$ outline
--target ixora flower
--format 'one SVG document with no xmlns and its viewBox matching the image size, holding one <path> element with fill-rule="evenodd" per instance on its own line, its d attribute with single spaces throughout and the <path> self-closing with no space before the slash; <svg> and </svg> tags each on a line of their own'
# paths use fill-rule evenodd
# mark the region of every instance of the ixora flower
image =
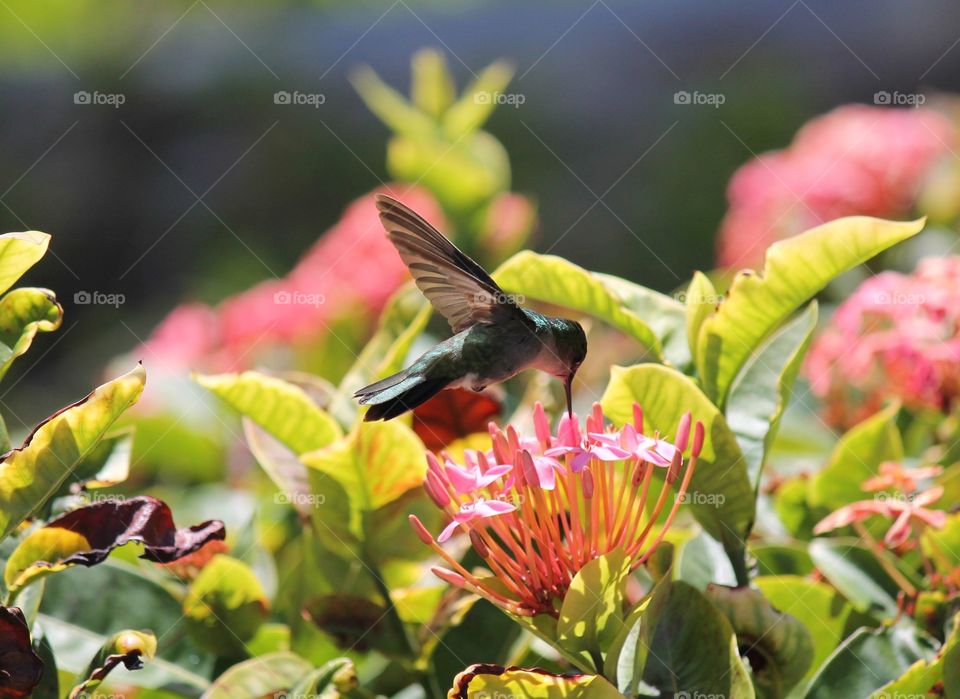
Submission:
<svg viewBox="0 0 960 699">
<path fill-rule="evenodd" d="M 429 452 L 425 488 L 433 502 L 451 518 L 436 541 L 414 514 L 409 518 L 418 536 L 451 566 L 432 570 L 441 579 L 478 594 L 514 614 L 531 616 L 541 614 L 558 615 L 557 603 L 563 599 L 574 577 L 588 562 L 620 548 L 633 569 L 644 563 L 663 539 L 683 501 L 704 442 L 704 426 L 687 412 L 678 423 L 673 444 L 657 435 L 643 436 L 643 411 L 635 405 L 633 422 L 616 431 L 608 426 L 597 403 L 582 430 L 576 416 L 561 418 L 556 436 L 552 434 L 541 404 L 534 406 L 535 438 L 520 436 L 511 425 L 505 431 L 490 423 L 491 448 L 485 452 L 467 450 L 463 467 L 447 459 L 445 466 Z M 460 529 L 468 533 L 473 548 L 493 573 L 493 578 L 467 570 L 440 545 Z M 656 472 L 663 474 L 662 485 L 653 485 Z M 682 456 L 690 446 L 690 458 Z"/>
<path fill-rule="evenodd" d="M 880 409 L 888 399 L 898 399 L 910 410 L 949 411 L 960 394 L 960 257 L 923 259 L 912 274 L 885 272 L 868 279 L 836 310 L 829 323 L 816 338 L 806 359 L 804 370 L 815 394 L 825 400 L 827 421 L 835 426 L 849 427 Z"/>
<path fill-rule="evenodd" d="M 942 473 L 943 469 L 939 466 L 934 466 L 919 468 L 905 468 L 897 462 L 890 461 L 881 463 L 879 468 L 880 474 L 863 482 L 862 489 L 868 492 L 877 492 L 887 490 L 894 490 L 905 493 L 911 493 L 917 490 L 918 482 L 936 477 Z"/>
<path fill-rule="evenodd" d="M 897 548 L 906 542 L 915 526 L 929 526 L 939 530 L 945 526 L 947 519 L 946 513 L 939 510 L 932 510 L 927 507 L 940 499 L 944 492 L 944 488 L 937 487 L 912 495 L 893 495 L 889 497 L 855 502 L 840 508 L 823 519 L 814 528 L 814 534 L 822 534 L 846 526 L 860 522 L 870 517 L 879 515 L 894 522 L 883 538 L 885 543 L 889 548 Z"/>
<path fill-rule="evenodd" d="M 842 215 L 869 215 L 890 218 L 907 216 L 916 201 L 922 185 L 941 158 L 948 157 L 957 137 L 949 118 L 930 108 L 893 108 L 846 104 L 804 125 L 787 149 L 761 154 L 737 170 L 729 184 L 727 194 L 729 208 L 719 230 L 717 255 L 719 266 L 739 268 L 762 265 L 766 248 L 775 242 Z"/>
</svg>

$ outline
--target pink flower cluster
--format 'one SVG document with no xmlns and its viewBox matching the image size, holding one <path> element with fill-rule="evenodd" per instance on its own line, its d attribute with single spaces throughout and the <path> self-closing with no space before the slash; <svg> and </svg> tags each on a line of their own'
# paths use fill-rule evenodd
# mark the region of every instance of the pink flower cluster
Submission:
<svg viewBox="0 0 960 699">
<path fill-rule="evenodd" d="M 950 151 L 956 139 L 954 127 L 946 117 L 932 109 L 875 107 L 857 104 L 842 106 L 805 124 L 786 149 L 763 154 L 736 170 L 727 189 L 728 210 L 719 230 L 717 253 L 719 266 L 737 268 L 761 266 L 766 248 L 778 240 L 791 236 L 834 218 L 851 215 L 901 217 L 909 213 L 924 179 L 937 159 Z"/>
<path fill-rule="evenodd" d="M 827 422 L 840 427 L 848 427 L 877 411 L 890 399 L 898 399 L 913 410 L 930 409 L 948 411 L 960 393 L 960 257 L 923 259 L 913 274 L 884 272 L 868 279 L 837 309 L 826 328 L 817 336 L 806 359 L 804 373 L 811 383 L 813 392 L 825 400 Z"/>
<path fill-rule="evenodd" d="M 296 344 L 308 342 L 322 335 L 331 321 L 351 312 L 368 319 L 376 315 L 390 296 L 409 276 L 404 264 L 383 232 L 374 203 L 374 196 L 381 192 L 396 197 L 442 228 L 443 215 L 436 201 L 423 190 L 397 186 L 381 188 L 354 201 L 335 225 L 324 234 L 285 277 L 263 282 L 224 301 L 216 308 L 196 303 L 178 306 L 158 326 L 137 354 L 168 369 L 239 370 L 253 364 L 259 352 L 278 343 Z"/>
<path fill-rule="evenodd" d="M 409 519 L 423 542 L 436 551 L 451 567 L 432 569 L 438 577 L 471 591 L 518 615 L 558 614 L 557 602 L 562 600 L 573 578 L 589 561 L 620 548 L 633 569 L 645 562 L 666 534 L 685 495 L 704 441 L 704 427 L 687 413 L 677 425 L 675 443 L 643 434 L 643 415 L 639 406 L 634 406 L 634 421 L 612 431 L 596 403 L 582 433 L 577 417 L 564 414 L 554 437 L 541 405 L 534 408 L 535 437 L 520 436 L 511 425 L 503 431 L 490 423 L 491 447 L 488 451 L 466 450 L 464 464 L 459 464 L 443 454 L 443 463 L 429 452 L 425 488 L 433 502 L 449 516 L 449 523 L 435 540 L 415 515 Z M 473 547 L 495 574 L 495 582 L 467 570 L 440 545 L 461 529 L 468 533 Z M 664 485 L 651 488 L 655 471 L 663 473 Z M 655 534 L 652 529 L 663 511 L 667 513 Z M 689 460 L 682 456 L 690 444 Z M 676 482 L 675 497 L 669 497 Z"/>
</svg>

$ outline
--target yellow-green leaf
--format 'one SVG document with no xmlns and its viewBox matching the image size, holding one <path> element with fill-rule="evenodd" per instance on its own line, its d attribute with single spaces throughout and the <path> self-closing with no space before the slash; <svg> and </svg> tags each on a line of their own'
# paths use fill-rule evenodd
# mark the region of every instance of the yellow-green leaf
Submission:
<svg viewBox="0 0 960 699">
<path fill-rule="evenodd" d="M 220 676 L 201 697 L 201 699 L 258 699 L 264 696 L 278 695 L 291 689 L 315 668 L 313 664 L 292 652 L 276 652 L 250 659 L 233 665 Z"/>
<path fill-rule="evenodd" d="M 99 387 L 85 398 L 59 412 L 38 426 L 21 447 L 6 454 L 0 465 L 0 539 L 4 538 L 22 521 L 42 506 L 57 490 L 70 474 L 104 435 L 117 418 L 139 398 L 145 382 L 145 372 L 141 365 L 131 372 Z"/>
<path fill-rule="evenodd" d="M 246 371 L 241 374 L 196 375 L 195 380 L 243 415 L 248 417 L 288 447 L 298 454 L 324 447 L 340 437 L 342 433 L 336 421 L 317 405 L 304 390 L 289 382 L 252 371 Z"/>
<path fill-rule="evenodd" d="M 0 380 L 5 375 L 14 360 L 25 353 L 30 346 L 37 332 L 50 332 L 59 328 L 62 320 L 62 308 L 51 291 L 37 288 L 18 288 L 6 294 L 0 301 Z"/>
<path fill-rule="evenodd" d="M 455 86 L 443 53 L 435 49 L 423 49 L 415 53 L 411 61 L 412 82 L 411 87 L 411 97 L 414 104 L 422 111 L 435 118 L 439 118 L 453 102 L 455 95 Z"/>
<path fill-rule="evenodd" d="M 47 249 L 50 238 L 48 234 L 37 231 L 27 231 L 0 235 L 0 293 L 7 290 L 31 267 L 42 258 Z"/>
<path fill-rule="evenodd" d="M 477 129 L 486 121 L 497 105 L 494 96 L 503 92 L 513 77 L 514 71 L 513 67 L 504 61 L 496 61 L 482 70 L 471 84 L 467 86 L 462 95 L 447 111 L 442 120 L 442 127 L 448 138 L 456 139 Z"/>
<path fill-rule="evenodd" d="M 762 274 L 747 270 L 738 273 L 717 313 L 702 324 L 697 343 L 697 365 L 704 393 L 722 407 L 731 384 L 748 358 L 761 342 L 796 310 L 838 275 L 864 262 L 897 243 L 918 233 L 924 225 L 924 219 L 903 223 L 859 216 L 838 219 L 776 243 L 768 249 Z"/>
<path fill-rule="evenodd" d="M 624 699 L 622 695 L 606 680 L 601 676 L 585 674 L 555 675 L 545 670 L 489 665 L 472 665 L 457 676 L 448 695 L 451 699 L 477 699 L 483 697 L 521 697 L 533 699 Z"/>
<path fill-rule="evenodd" d="M 213 557 L 203 568 L 191 585 L 183 602 L 183 610 L 188 629 L 194 639 L 213 652 L 222 653 L 235 653 L 244 651 L 242 643 L 252 638 L 267 616 L 268 600 L 261 584 L 251 569 L 242 561 L 222 554 Z"/>
<path fill-rule="evenodd" d="M 367 65 L 354 69 L 350 76 L 350 81 L 368 108 L 395 133 L 411 136 L 428 136 L 436 131 L 436 124 L 431 117 L 411 104 L 404 96 L 382 81 L 378 75 Z"/>
<path fill-rule="evenodd" d="M 687 337 L 692 358 L 697 362 L 697 341 L 702 324 L 716 312 L 720 299 L 710 279 L 703 272 L 696 271 L 687 290 L 685 299 L 686 311 L 686 320 L 685 324 Z"/>
</svg>

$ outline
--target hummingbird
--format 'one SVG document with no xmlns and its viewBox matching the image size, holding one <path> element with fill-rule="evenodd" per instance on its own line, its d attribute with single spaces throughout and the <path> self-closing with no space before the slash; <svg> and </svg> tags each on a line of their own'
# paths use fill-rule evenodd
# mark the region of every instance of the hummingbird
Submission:
<svg viewBox="0 0 960 699">
<path fill-rule="evenodd" d="M 586 334 L 579 322 L 557 317 L 549 317 L 517 304 L 514 297 L 504 292 L 481 266 L 464 253 L 420 215 L 389 196 L 377 195 L 376 202 L 380 218 L 388 236 L 411 273 L 418 288 L 450 325 L 454 334 L 423 354 L 406 369 L 358 390 L 354 395 L 362 405 L 369 405 L 364 421 L 389 420 L 415 408 L 444 389 L 466 387 L 478 392 L 490 385 L 504 381 L 527 369 L 535 368 L 561 379 L 564 384 L 568 412 L 572 415 L 572 381 L 587 352 Z"/>
</svg>

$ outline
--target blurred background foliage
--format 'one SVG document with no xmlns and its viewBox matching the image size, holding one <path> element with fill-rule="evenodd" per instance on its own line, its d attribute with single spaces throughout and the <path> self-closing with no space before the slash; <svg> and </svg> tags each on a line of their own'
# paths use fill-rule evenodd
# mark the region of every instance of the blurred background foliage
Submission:
<svg viewBox="0 0 960 699">
<path fill-rule="evenodd" d="M 509 60 L 517 71 L 506 92 L 523 96 L 523 104 L 499 106 L 486 126 L 510 154 L 509 188 L 536 200 L 540 222 L 532 247 L 567 257 L 587 268 L 621 275 L 668 292 L 699 270 L 714 266 L 714 236 L 725 209 L 724 189 L 733 170 L 756 153 L 786 145 L 801 123 L 843 102 L 870 101 L 875 90 L 917 89 L 960 89 L 960 50 L 951 51 L 959 8 L 946 0 L 924 3 L 923 13 L 898 2 L 645 2 L 416 2 L 229 2 L 205 0 L 132 5 L 118 0 L 6 0 L 0 7 L 0 163 L 0 227 L 5 230 L 39 229 L 54 233 L 53 253 L 24 280 L 58 290 L 66 311 L 63 331 L 36 339 L 43 369 L 31 372 L 29 361 L 15 367 L 1 399 L 12 415 L 11 430 L 16 434 L 99 379 L 105 359 L 134 348 L 169 310 L 184 301 L 216 302 L 259 281 L 286 274 L 303 252 L 340 217 L 345 204 L 388 179 L 384 124 L 364 106 L 349 79 L 367 64 L 388 84 L 407 93 L 410 56 L 426 45 L 443 51 L 460 87 L 497 59 Z M 722 92 L 727 99 L 719 109 L 674 104 L 677 90 Z M 274 104 L 276 91 L 324 94 L 320 107 Z M 123 308 L 72 303 L 82 291 L 125 295 Z M 77 91 L 124 95 L 121 106 L 74 104 Z M 39 389 L 50 401 L 31 400 Z"/>
</svg>

